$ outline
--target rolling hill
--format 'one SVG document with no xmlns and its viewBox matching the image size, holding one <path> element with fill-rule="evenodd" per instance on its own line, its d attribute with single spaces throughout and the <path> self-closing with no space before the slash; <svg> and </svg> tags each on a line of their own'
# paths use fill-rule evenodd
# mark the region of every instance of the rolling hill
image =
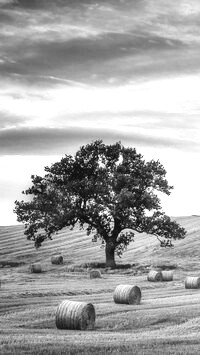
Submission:
<svg viewBox="0 0 200 355">
<path fill-rule="evenodd" d="M 200 289 L 185 289 L 184 285 L 185 277 L 189 275 L 200 276 L 199 260 L 200 256 L 200 216 L 195 216 L 175 218 L 187 231 L 186 239 L 176 242 L 174 249 L 161 248 L 156 238 L 144 234 L 136 235 L 135 240 L 124 254 L 122 259 L 117 259 L 118 264 L 134 264 L 130 269 L 102 270 L 102 278 L 92 280 L 85 265 L 92 262 L 105 262 L 104 252 L 97 243 L 92 243 L 90 238 L 82 231 L 77 230 L 71 231 L 65 229 L 55 236 L 52 241 L 47 241 L 39 250 L 35 250 L 32 242 L 27 241 L 23 233 L 23 226 L 8 226 L 0 227 L 0 279 L 1 283 L 0 294 L 0 355 L 71 355 L 82 354 L 86 355 L 107 354 L 126 354 L 149 355 L 199 354 L 200 344 Z M 94 305 L 96 313 L 96 322 L 94 331 L 66 330 L 57 329 L 55 325 L 55 316 L 58 305 L 65 299 L 69 300 L 89 302 Z M 113 291 L 118 284 L 136 285 L 141 288 L 142 296 L 141 304 L 137 305 L 117 304 L 113 302 Z M 153 267 L 173 267 L 175 276 L 171 282 L 147 282 L 147 271 Z M 61 252 L 64 257 L 64 265 L 51 265 L 51 255 Z M 43 272 L 38 274 L 30 273 L 29 264 L 35 261 L 41 262 Z"/>
<path fill-rule="evenodd" d="M 95 243 L 91 241 L 92 238 L 87 236 L 85 232 L 75 229 L 72 231 L 64 229 L 54 236 L 52 240 L 45 241 L 42 246 L 36 251 L 32 241 L 28 241 L 24 235 L 24 228 L 21 224 L 14 226 L 4 226 L 0 227 L 0 261 L 7 260 L 26 263 L 40 261 L 46 262 L 53 254 L 62 253 L 66 261 L 70 264 L 80 265 L 86 262 L 105 262 L 104 249 L 100 248 L 100 242 Z M 159 242 L 155 237 L 144 234 L 136 234 L 135 241 L 130 244 L 121 259 L 117 258 L 117 263 L 153 263 L 161 261 L 165 262 L 169 261 L 178 263 L 182 266 L 198 265 L 200 258 L 200 216 L 191 216 L 187 217 L 180 217 L 176 218 L 177 222 L 186 229 L 187 233 L 186 238 L 180 241 L 176 241 L 174 249 L 166 248 L 161 248 Z"/>
</svg>

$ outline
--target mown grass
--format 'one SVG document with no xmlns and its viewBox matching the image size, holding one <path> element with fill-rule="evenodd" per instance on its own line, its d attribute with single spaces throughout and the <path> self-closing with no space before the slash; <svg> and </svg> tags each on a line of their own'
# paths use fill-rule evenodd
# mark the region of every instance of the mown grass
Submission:
<svg viewBox="0 0 200 355">
<path fill-rule="evenodd" d="M 75 232 L 73 245 L 73 236 L 70 231 L 68 250 L 65 240 L 69 237 L 62 232 L 61 239 L 65 261 L 64 265 L 51 265 L 50 258 L 55 249 L 59 247 L 59 242 L 54 242 L 54 248 L 48 242 L 45 247 L 37 253 L 34 249 L 31 254 L 31 246 L 24 241 L 21 227 L 14 233 L 14 227 L 3 228 L 3 234 L 0 233 L 0 245 L 6 252 L 4 258 L 9 261 L 18 257 L 26 264 L 13 267 L 8 263 L 0 271 L 0 277 L 2 281 L 0 304 L 0 354 L 28 355 L 45 354 L 140 354 L 199 354 L 200 344 L 200 290 L 185 290 L 184 281 L 187 274 L 199 275 L 199 258 L 196 254 L 197 246 L 200 242 L 198 236 L 200 229 L 200 219 L 194 216 L 183 220 L 188 229 L 188 241 L 181 241 L 177 249 L 162 252 L 153 242 L 150 246 L 150 250 L 143 248 L 143 243 L 147 237 L 143 236 L 140 243 L 136 241 L 136 253 L 127 252 L 118 268 L 114 270 L 106 270 L 98 251 L 98 260 L 94 261 L 96 248 L 88 239 Z M 55 324 L 55 315 L 57 307 L 62 300 L 67 298 L 72 300 L 92 302 L 96 310 L 96 323 L 94 331 L 87 331 L 57 330 Z M 137 306 L 118 305 L 113 302 L 113 291 L 118 284 L 136 284 L 142 289 L 142 297 L 141 304 Z M 174 270 L 174 278 L 172 282 L 151 283 L 147 281 L 148 268 L 152 266 L 163 269 L 171 265 Z M 42 263 L 44 272 L 40 274 L 31 274 L 29 268 L 30 263 L 37 260 Z M 92 267 L 103 268 L 102 279 L 90 279 L 88 269 Z M 190 258 L 181 257 L 186 253 L 187 244 Z M 194 254 L 191 244 L 196 249 Z M 105 256 L 101 254 L 102 260 Z"/>
<path fill-rule="evenodd" d="M 2 350 L 2 354 L 30 354 L 34 355 L 39 354 L 104 354 L 179 354 L 199 354 L 199 349 L 200 341 L 194 337 L 183 338 L 179 339 L 175 336 L 169 338 L 162 337 L 155 339 L 150 337 L 141 339 L 132 339 L 132 333 L 123 338 L 116 333 L 113 337 L 107 334 L 102 334 L 103 340 L 99 341 L 100 334 L 93 333 L 93 337 L 92 341 L 88 339 L 88 335 L 84 335 L 84 339 L 81 333 L 78 334 L 79 339 L 77 341 L 77 336 L 74 336 L 74 340 L 69 341 L 69 337 L 57 337 L 57 334 L 51 335 L 51 337 L 42 335 L 41 333 L 37 333 L 33 334 L 28 334 L 25 336 L 21 337 L 21 341 L 10 338 L 7 344 L 5 340 Z"/>
<path fill-rule="evenodd" d="M 198 307 L 200 300 L 200 290 L 184 290 L 184 271 L 177 274 L 173 282 L 152 284 L 147 281 L 146 275 L 138 276 L 119 274 L 104 274 L 102 279 L 96 279 L 92 280 L 82 274 L 78 275 L 62 272 L 60 277 L 56 274 L 31 275 L 31 283 L 28 274 L 17 269 L 13 271 L 15 278 L 11 279 L 9 284 L 5 283 L 1 289 L 0 312 L 0 326 L 2 337 L 0 344 L 1 354 L 113 354 L 120 353 L 150 354 L 162 352 L 180 354 L 195 353 L 200 343 L 199 331 L 200 327 L 200 311 Z M 95 330 L 88 332 L 57 330 L 55 326 L 55 313 L 58 305 L 64 298 L 92 302 L 95 306 L 97 316 Z M 140 285 L 142 292 L 142 300 L 139 306 L 118 305 L 113 302 L 112 294 L 116 285 L 120 283 L 134 283 Z M 29 292 L 24 293 L 29 287 Z M 60 289 L 60 294 L 55 292 Z"/>
</svg>

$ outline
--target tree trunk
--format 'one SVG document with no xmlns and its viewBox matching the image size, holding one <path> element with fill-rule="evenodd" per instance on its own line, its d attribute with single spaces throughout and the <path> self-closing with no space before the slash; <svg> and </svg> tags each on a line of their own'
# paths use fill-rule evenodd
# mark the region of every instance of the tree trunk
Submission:
<svg viewBox="0 0 200 355">
<path fill-rule="evenodd" d="M 108 267 L 115 268 L 116 265 L 115 260 L 115 243 L 113 242 L 108 242 L 107 241 L 105 250 L 106 256 L 106 266 Z"/>
</svg>

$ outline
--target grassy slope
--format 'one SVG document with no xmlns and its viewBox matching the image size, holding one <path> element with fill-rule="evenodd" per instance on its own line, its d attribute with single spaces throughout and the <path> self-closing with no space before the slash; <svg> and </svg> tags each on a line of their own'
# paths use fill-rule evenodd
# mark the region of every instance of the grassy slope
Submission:
<svg viewBox="0 0 200 355">
<path fill-rule="evenodd" d="M 80 265 L 85 262 L 98 261 L 104 261 L 104 251 L 81 231 L 62 231 L 51 241 L 46 242 L 37 252 L 31 242 L 26 241 L 21 226 L 0 227 L 0 261 L 22 261 L 26 264 L 19 267 L 8 267 L 0 269 L 0 277 L 2 281 L 0 307 L 0 331 L 3 336 L 0 341 L 0 354 L 36 354 L 117 353 L 158 354 L 162 353 L 171 354 L 198 354 L 200 346 L 200 311 L 199 307 L 200 297 L 200 290 L 184 290 L 184 279 L 187 274 L 198 275 L 200 252 L 199 244 L 200 226 L 200 216 L 177 218 L 179 223 L 187 229 L 188 233 L 186 239 L 176 243 L 175 249 L 162 249 L 155 238 L 145 235 L 136 236 L 135 242 L 131 244 L 120 262 L 127 263 L 140 263 L 144 265 L 155 264 L 177 263 L 178 267 L 175 272 L 173 282 L 167 283 L 148 283 L 145 274 L 134 276 L 134 270 L 120 271 L 113 273 L 104 273 L 102 279 L 90 280 L 86 270 L 82 273 L 76 272 L 67 272 L 70 264 Z M 65 298 L 93 302 L 97 314 L 95 331 L 90 332 L 70 331 L 60 331 L 55 328 L 55 314 L 57 306 Z M 136 284 L 142 288 L 142 301 L 140 306 L 115 305 L 112 299 L 112 292 L 119 283 Z M 62 252 L 65 259 L 65 264 L 61 266 L 51 266 L 50 257 L 56 252 Z M 34 261 L 41 261 L 45 273 L 39 274 L 30 274 L 28 268 L 29 264 Z"/>
<path fill-rule="evenodd" d="M 65 229 L 54 236 L 52 241 L 46 241 L 39 250 L 35 250 L 32 242 L 27 240 L 23 233 L 23 226 L 16 226 L 0 227 L 0 260 L 14 260 L 27 262 L 40 261 L 49 263 L 50 258 L 53 254 L 61 252 L 67 262 L 80 265 L 85 262 L 98 261 L 105 262 L 104 250 L 100 248 L 100 243 L 91 243 L 91 237 L 87 236 L 85 232 L 77 230 L 72 231 Z M 200 258 L 200 252 L 198 235 L 200 235 L 200 217 L 197 216 L 181 217 L 175 219 L 188 231 L 187 236 L 184 240 L 175 242 L 175 249 L 160 248 L 159 243 L 155 237 L 150 236 L 143 234 L 136 235 L 135 240 L 128 248 L 121 259 L 117 258 L 117 263 L 131 263 L 140 262 L 150 263 L 158 261 L 159 259 L 172 261 L 187 265 L 196 261 Z"/>
</svg>

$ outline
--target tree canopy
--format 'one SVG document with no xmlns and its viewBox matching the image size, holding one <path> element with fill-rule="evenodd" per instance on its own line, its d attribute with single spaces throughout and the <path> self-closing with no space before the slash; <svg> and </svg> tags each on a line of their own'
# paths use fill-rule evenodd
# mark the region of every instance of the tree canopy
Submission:
<svg viewBox="0 0 200 355">
<path fill-rule="evenodd" d="M 45 167 L 45 176 L 32 175 L 32 186 L 22 193 L 31 197 L 28 201 L 15 201 L 15 211 L 19 222 L 25 223 L 25 234 L 27 238 L 34 241 L 36 247 L 40 246 L 45 239 L 51 238 L 54 233 L 66 227 L 74 228 L 77 224 L 80 228 L 86 229 L 88 235 L 92 234 L 94 241 L 100 239 L 105 248 L 106 254 L 106 265 L 115 267 L 115 252 L 120 256 L 124 250 L 134 238 L 135 232 L 141 233 L 145 232 L 157 236 L 162 245 L 171 245 L 171 240 L 185 238 L 186 231 L 162 211 L 160 200 L 158 196 L 158 192 L 169 195 L 173 187 L 169 185 L 166 179 L 166 171 L 160 162 L 153 160 L 145 162 L 142 155 L 137 153 L 135 148 L 126 148 L 120 142 L 110 145 L 104 144 L 100 139 L 80 148 L 74 156 L 67 155 L 49 167 Z"/>
</svg>

